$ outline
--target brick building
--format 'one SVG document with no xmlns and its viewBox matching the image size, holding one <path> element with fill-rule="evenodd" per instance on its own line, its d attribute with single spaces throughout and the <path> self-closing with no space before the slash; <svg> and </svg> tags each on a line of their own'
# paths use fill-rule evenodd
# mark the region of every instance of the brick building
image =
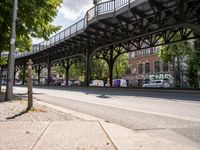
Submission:
<svg viewBox="0 0 200 150">
<path fill-rule="evenodd" d="M 157 53 L 159 52 L 160 48 L 161 47 L 154 47 L 156 48 L 152 48 L 130 52 L 128 56 L 128 60 L 131 70 L 131 74 L 127 75 L 126 78 L 133 81 L 135 85 L 142 86 L 142 84 L 146 83 L 152 80 L 162 80 L 167 78 L 171 84 L 173 84 L 172 69 L 171 65 L 167 63 L 162 62 L 162 60 L 158 57 Z"/>
</svg>

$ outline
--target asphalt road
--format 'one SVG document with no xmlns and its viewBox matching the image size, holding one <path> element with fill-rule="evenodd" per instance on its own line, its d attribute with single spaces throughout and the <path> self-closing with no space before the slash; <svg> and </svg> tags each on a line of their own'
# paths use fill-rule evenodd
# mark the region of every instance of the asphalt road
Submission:
<svg viewBox="0 0 200 150">
<path fill-rule="evenodd" d="M 115 89 L 77 88 L 41 87 L 39 88 L 34 88 L 34 97 L 39 100 L 53 104 L 73 110 L 95 116 L 103 119 L 107 121 L 119 124 L 135 130 L 152 130 L 170 129 L 179 133 L 191 139 L 200 143 L 200 94 L 196 93 L 188 93 L 183 91 L 178 93 L 170 92 L 160 92 L 144 90 L 125 90 Z M 26 93 L 27 89 L 23 87 L 14 87 L 14 92 L 22 95 Z"/>
</svg>

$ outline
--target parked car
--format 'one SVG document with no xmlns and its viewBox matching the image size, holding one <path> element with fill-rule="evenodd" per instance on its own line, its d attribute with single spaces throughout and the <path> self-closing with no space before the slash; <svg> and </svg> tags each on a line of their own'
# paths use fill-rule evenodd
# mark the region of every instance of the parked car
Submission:
<svg viewBox="0 0 200 150">
<path fill-rule="evenodd" d="M 150 82 L 142 85 L 144 86 L 142 87 L 146 87 L 157 88 L 169 88 L 170 86 L 170 85 L 167 80 L 154 80 Z"/>
<path fill-rule="evenodd" d="M 104 81 L 102 80 L 94 80 L 90 81 L 89 87 L 90 86 L 94 86 L 103 87 L 104 85 Z"/>
<path fill-rule="evenodd" d="M 15 83 L 15 85 L 22 85 L 22 81 L 18 80 L 16 80 Z"/>
<path fill-rule="evenodd" d="M 3 85 L 4 85 L 8 82 L 6 80 L 2 80 L 1 83 Z"/>
<path fill-rule="evenodd" d="M 70 80 L 68 80 L 68 86 L 72 86 L 73 82 Z M 64 81 L 60 84 L 63 86 L 67 85 L 66 84 L 66 81 Z"/>
<path fill-rule="evenodd" d="M 32 84 L 34 85 L 38 85 L 38 80 L 36 79 L 32 79 Z"/>
<path fill-rule="evenodd" d="M 56 81 L 55 79 L 54 85 L 57 86 L 61 86 L 62 80 L 61 79 L 57 79 Z"/>
<path fill-rule="evenodd" d="M 38 85 L 38 81 L 32 81 L 33 86 L 34 85 Z"/>
<path fill-rule="evenodd" d="M 72 85 L 73 86 L 81 86 L 81 81 L 77 80 L 75 80 Z"/>
</svg>

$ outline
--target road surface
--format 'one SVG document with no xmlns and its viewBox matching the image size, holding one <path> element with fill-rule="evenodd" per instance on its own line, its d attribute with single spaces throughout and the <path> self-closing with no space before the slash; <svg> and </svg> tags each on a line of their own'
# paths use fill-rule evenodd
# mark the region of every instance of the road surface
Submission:
<svg viewBox="0 0 200 150">
<path fill-rule="evenodd" d="M 171 92 L 163 92 L 139 90 L 128 90 L 114 89 L 80 88 L 41 87 L 33 88 L 34 98 L 46 102 L 69 109 L 84 113 L 98 117 L 103 119 L 109 122 L 112 122 L 136 130 L 150 131 L 159 130 L 169 129 L 177 132 L 195 141 L 200 143 L 200 94 L 196 93 L 178 92 L 179 93 Z M 22 87 L 14 87 L 14 92 L 21 95 L 26 94 L 28 88 Z"/>
</svg>

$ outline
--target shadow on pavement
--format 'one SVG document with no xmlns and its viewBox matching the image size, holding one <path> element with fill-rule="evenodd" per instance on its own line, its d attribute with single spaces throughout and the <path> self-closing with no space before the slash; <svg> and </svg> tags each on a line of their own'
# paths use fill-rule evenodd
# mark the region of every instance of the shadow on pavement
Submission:
<svg viewBox="0 0 200 150">
<path fill-rule="evenodd" d="M 94 94 L 99 95 L 96 97 L 103 98 L 108 98 L 111 96 L 133 96 L 138 97 L 153 98 L 158 99 L 156 98 L 166 99 L 174 101 L 180 101 L 178 100 L 184 101 L 182 100 L 189 101 L 200 101 L 200 90 L 187 90 L 181 89 L 183 90 L 177 89 L 179 90 L 173 89 L 144 89 L 124 88 L 98 88 L 88 87 L 90 88 L 82 87 L 71 87 L 45 86 L 38 86 L 33 88 L 43 89 L 56 90 L 67 91 L 76 92 L 80 92 L 84 93 L 88 95 L 90 94 Z M 41 93 L 33 93 L 36 94 L 43 94 Z"/>
<path fill-rule="evenodd" d="M 27 109 L 13 116 L 5 118 L 8 120 L 11 120 L 23 115 L 24 114 L 25 114 L 30 110 Z"/>
</svg>

